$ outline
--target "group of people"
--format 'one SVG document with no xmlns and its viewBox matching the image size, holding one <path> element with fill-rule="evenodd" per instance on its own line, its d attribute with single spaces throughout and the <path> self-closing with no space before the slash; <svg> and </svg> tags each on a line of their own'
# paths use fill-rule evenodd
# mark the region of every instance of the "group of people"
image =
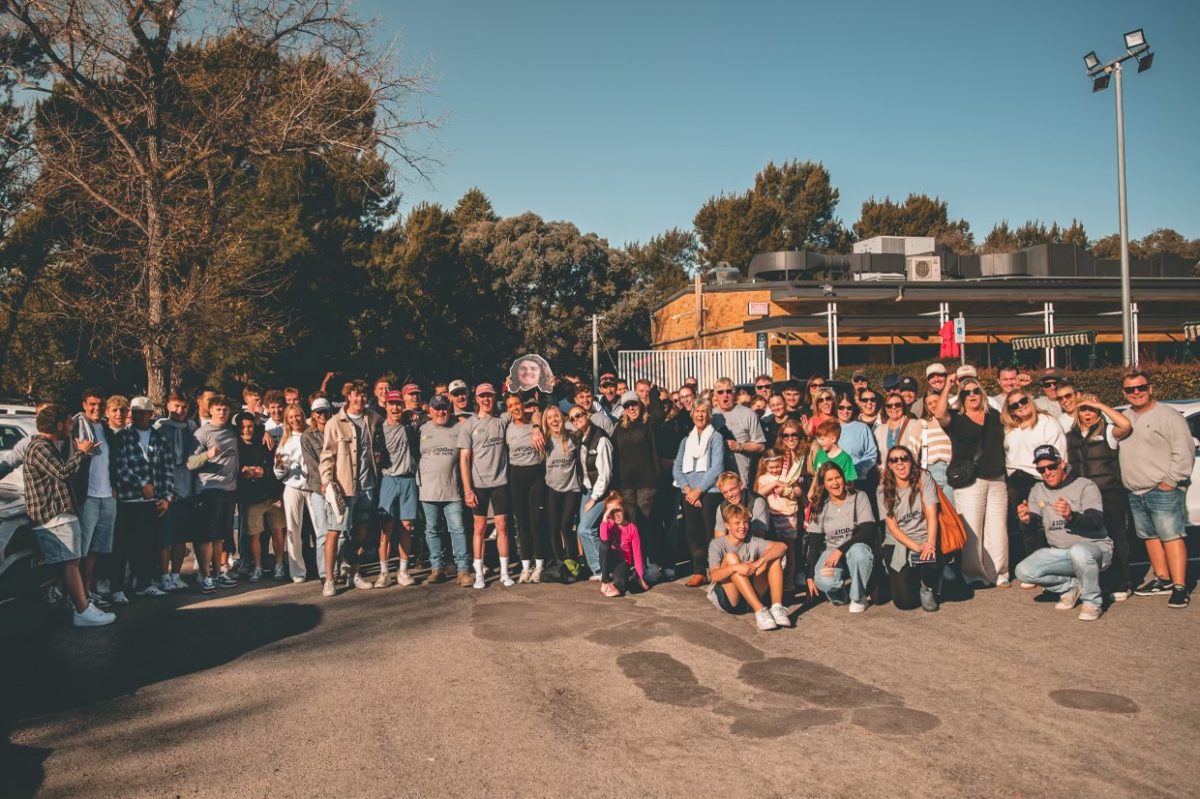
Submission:
<svg viewBox="0 0 1200 799">
<path fill-rule="evenodd" d="M 825 598 L 855 614 L 889 598 L 898 608 L 936 611 L 949 584 L 1038 587 L 1059 593 L 1058 608 L 1080 607 L 1079 619 L 1097 620 L 1107 604 L 1130 596 L 1126 516 L 1147 548 L 1153 572 L 1133 593 L 1169 596 L 1169 607 L 1187 606 L 1184 496 L 1195 452 L 1183 416 L 1157 400 L 1148 374 L 1130 371 L 1122 383 L 1131 408 L 1122 414 L 1079 390 L 1055 369 L 1040 375 L 1040 397 L 1016 368 L 999 370 L 1000 395 L 986 396 L 974 368 L 927 368 L 924 389 L 913 377 L 891 377 L 880 391 L 856 371 L 852 391 L 837 394 L 822 376 L 778 386 L 765 374 L 748 391 L 723 377 L 704 391 L 691 377 L 676 390 L 600 374 L 597 395 L 579 374 L 547 382 L 548 368 L 501 388 L 457 380 L 435 385 L 427 400 L 421 386 L 348 380 L 337 403 L 325 391 L 243 389 L 240 403 L 211 389 L 171 394 L 161 419 L 149 399 L 85 390 L 78 414 L 52 402 L 37 407 L 37 436 L 5 456 L 0 472 L 23 461 L 27 508 L 47 563 L 58 563 L 78 627 L 112 623 L 111 606 L 188 588 L 181 574 L 189 543 L 196 559 L 196 589 L 204 593 L 269 578 L 305 582 L 314 566 L 324 596 L 335 596 L 341 585 L 363 590 L 413 585 L 416 559 L 428 561 L 427 582 L 486 588 L 485 550 L 494 538 L 500 585 L 594 579 L 607 597 L 647 590 L 690 560 L 689 588 L 706 587 L 710 602 L 727 613 L 752 613 L 759 630 L 790 626 L 787 597 Z M 966 533 L 960 549 L 945 546 L 952 528 Z M 515 543 L 519 576 L 509 571 Z M 676 551 L 680 528 L 687 552 Z"/>
</svg>

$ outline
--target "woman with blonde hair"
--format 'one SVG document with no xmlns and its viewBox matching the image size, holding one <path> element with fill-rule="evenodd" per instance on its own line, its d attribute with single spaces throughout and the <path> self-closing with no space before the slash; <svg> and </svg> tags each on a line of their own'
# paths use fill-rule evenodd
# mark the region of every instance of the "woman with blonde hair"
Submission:
<svg viewBox="0 0 1200 799">
<path fill-rule="evenodd" d="M 302 536 L 305 508 L 307 504 L 307 486 L 308 480 L 301 444 L 303 434 L 309 429 L 304 412 L 299 405 L 289 405 L 284 412 L 284 429 L 274 457 L 274 474 L 283 484 L 282 500 L 285 519 L 286 541 L 274 540 L 277 561 L 282 561 L 281 549 L 285 549 L 292 582 L 303 583 L 308 575 L 302 549 Z"/>
<path fill-rule="evenodd" d="M 1017 388 L 1006 395 L 1001 410 L 1001 420 L 1003 424 L 1008 508 L 1008 526 L 1010 542 L 1014 540 L 1014 531 L 1028 530 L 1020 534 L 1022 552 L 1014 559 L 1019 561 L 1045 545 L 1043 538 L 1029 527 L 1020 525 L 1016 513 L 1017 506 L 1028 499 L 1031 489 L 1042 480 L 1034 464 L 1034 451 L 1040 446 L 1050 444 L 1066 457 L 1066 440 L 1061 424 L 1052 416 L 1041 411 L 1027 391 Z M 1033 587 L 1030 583 L 1021 587 Z"/>
<path fill-rule="evenodd" d="M 565 580 L 572 583 L 580 572 L 575 520 L 580 506 L 581 489 L 579 447 L 575 439 L 568 431 L 566 421 L 558 407 L 551 404 L 542 413 L 542 426 L 546 444 L 545 478 L 546 486 L 546 517 L 552 548 L 566 571 Z"/>
</svg>

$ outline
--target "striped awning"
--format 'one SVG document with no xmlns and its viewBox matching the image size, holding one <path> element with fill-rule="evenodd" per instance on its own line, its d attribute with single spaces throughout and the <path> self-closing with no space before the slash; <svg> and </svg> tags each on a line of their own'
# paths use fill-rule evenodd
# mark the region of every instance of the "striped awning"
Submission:
<svg viewBox="0 0 1200 799">
<path fill-rule="evenodd" d="M 1189 341 L 1193 341 L 1200 340 L 1200 322 L 1185 322 L 1183 327 L 1185 339 Z"/>
<path fill-rule="evenodd" d="M 1020 336 L 1013 337 L 1010 342 L 1014 350 L 1037 349 L 1083 345 L 1094 345 L 1097 335 L 1096 331 L 1077 331 L 1051 334 Z"/>
</svg>

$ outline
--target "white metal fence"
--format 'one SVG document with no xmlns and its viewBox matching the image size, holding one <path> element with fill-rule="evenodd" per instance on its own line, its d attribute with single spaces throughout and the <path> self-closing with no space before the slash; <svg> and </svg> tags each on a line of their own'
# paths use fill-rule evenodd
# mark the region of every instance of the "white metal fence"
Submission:
<svg viewBox="0 0 1200 799">
<path fill-rule="evenodd" d="M 697 377 L 701 389 L 711 388 L 718 378 L 727 377 L 738 383 L 752 383 L 755 377 L 761 374 L 771 374 L 771 366 L 767 351 L 758 349 L 729 349 L 725 350 L 662 350 L 621 351 L 617 353 L 618 373 L 632 385 L 637 379 L 649 379 L 656 385 L 674 390 L 682 385 L 687 376 Z"/>
</svg>

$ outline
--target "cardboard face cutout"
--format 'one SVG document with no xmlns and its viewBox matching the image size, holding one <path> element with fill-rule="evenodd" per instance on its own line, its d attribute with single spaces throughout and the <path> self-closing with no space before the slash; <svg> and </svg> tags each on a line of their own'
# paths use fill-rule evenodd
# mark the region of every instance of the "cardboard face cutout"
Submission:
<svg viewBox="0 0 1200 799">
<path fill-rule="evenodd" d="M 527 354 L 516 359 L 511 366 L 508 380 L 510 389 L 522 392 L 538 389 L 545 394 L 550 393 L 553 387 L 553 375 L 550 365 L 542 356 L 535 354 Z"/>
</svg>

